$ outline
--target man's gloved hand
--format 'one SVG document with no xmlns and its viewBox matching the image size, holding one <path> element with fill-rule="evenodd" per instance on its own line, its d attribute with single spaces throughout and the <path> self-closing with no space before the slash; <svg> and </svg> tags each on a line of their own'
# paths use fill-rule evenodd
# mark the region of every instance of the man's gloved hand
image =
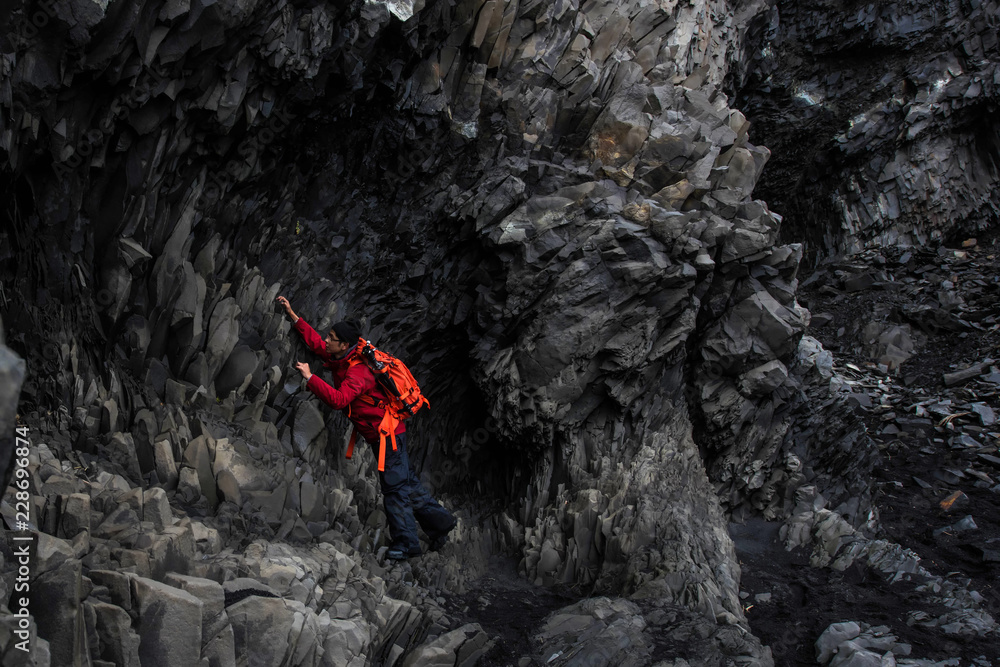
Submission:
<svg viewBox="0 0 1000 667">
<path fill-rule="evenodd" d="M 287 298 L 283 296 L 278 296 L 276 300 L 285 310 L 288 315 L 292 319 L 293 323 L 298 321 L 299 317 L 295 314 Z"/>
</svg>

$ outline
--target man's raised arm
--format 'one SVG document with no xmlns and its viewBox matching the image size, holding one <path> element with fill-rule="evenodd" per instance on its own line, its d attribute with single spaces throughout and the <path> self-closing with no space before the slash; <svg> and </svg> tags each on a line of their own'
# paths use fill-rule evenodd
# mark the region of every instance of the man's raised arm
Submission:
<svg viewBox="0 0 1000 667">
<path fill-rule="evenodd" d="M 276 300 L 285 310 L 291 319 L 293 323 L 297 323 L 300 318 L 296 315 L 291 307 L 290 303 L 286 297 L 282 296 L 278 296 Z"/>
<path fill-rule="evenodd" d="M 278 296 L 276 301 L 285 308 L 286 312 L 292 320 L 295 329 L 299 331 L 308 347 L 316 354 L 325 360 L 329 360 L 329 355 L 322 337 L 303 319 L 296 315 L 292 309 L 288 300 L 283 296 Z"/>
</svg>

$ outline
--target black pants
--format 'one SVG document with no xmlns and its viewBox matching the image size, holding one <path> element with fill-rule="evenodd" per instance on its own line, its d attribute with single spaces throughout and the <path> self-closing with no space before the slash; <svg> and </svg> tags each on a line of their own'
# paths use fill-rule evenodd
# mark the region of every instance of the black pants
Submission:
<svg viewBox="0 0 1000 667">
<path fill-rule="evenodd" d="M 406 433 L 396 435 L 397 450 L 393 451 L 391 443 L 386 443 L 385 471 L 379 473 L 380 484 L 384 499 L 384 507 L 390 532 L 391 546 L 411 555 L 421 554 L 417 528 L 417 522 L 430 540 L 445 534 L 455 526 L 456 520 L 450 512 L 438 503 L 422 485 L 410 466 L 406 446 Z"/>
</svg>

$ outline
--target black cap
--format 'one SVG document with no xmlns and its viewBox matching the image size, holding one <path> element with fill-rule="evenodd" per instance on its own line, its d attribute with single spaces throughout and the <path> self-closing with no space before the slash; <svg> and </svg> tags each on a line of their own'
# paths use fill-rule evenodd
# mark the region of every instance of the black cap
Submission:
<svg viewBox="0 0 1000 667">
<path fill-rule="evenodd" d="M 360 336 L 360 327 L 355 321 L 342 321 L 333 325 L 332 328 L 338 339 L 353 346 L 357 343 Z"/>
</svg>

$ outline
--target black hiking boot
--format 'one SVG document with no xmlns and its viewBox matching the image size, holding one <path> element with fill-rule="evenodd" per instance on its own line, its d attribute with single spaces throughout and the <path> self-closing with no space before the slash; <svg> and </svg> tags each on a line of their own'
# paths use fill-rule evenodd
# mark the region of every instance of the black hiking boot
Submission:
<svg viewBox="0 0 1000 667">
<path fill-rule="evenodd" d="M 443 548 L 448 541 L 448 535 L 453 528 L 457 525 L 457 519 L 453 519 L 451 525 L 441 533 L 435 536 L 428 536 L 429 538 L 428 550 L 435 552 Z"/>
</svg>

